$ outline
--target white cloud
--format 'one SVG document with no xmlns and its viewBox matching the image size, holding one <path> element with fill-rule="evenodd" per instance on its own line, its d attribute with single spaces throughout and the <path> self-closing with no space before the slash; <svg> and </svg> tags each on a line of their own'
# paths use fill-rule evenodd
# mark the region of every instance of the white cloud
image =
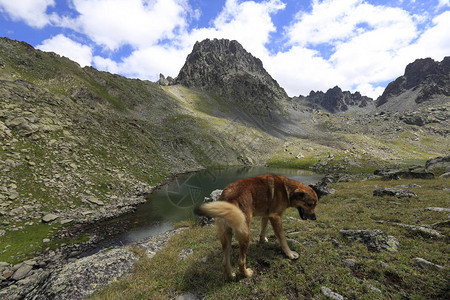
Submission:
<svg viewBox="0 0 450 300">
<path fill-rule="evenodd" d="M 438 5 L 438 9 L 444 7 L 450 7 L 450 0 L 439 0 L 438 3 L 439 1 Z"/>
<path fill-rule="evenodd" d="M 324 90 L 337 85 L 344 89 L 353 90 L 361 89 L 368 95 L 375 98 L 382 92 L 377 83 L 392 79 L 401 74 L 407 62 L 398 56 L 398 52 L 411 44 L 419 35 L 416 22 L 420 19 L 401 9 L 383 6 L 376 6 L 361 0 L 327 0 L 319 2 L 314 0 L 311 13 L 300 12 L 293 23 L 285 30 L 292 48 L 284 53 L 279 53 L 272 57 L 273 63 L 269 63 L 272 74 L 283 74 L 286 64 L 294 64 L 297 71 L 285 72 L 291 75 L 274 75 L 281 85 L 285 87 L 290 95 L 308 94 L 310 90 L 325 86 Z M 309 55 L 308 49 L 319 49 L 324 46 L 331 50 L 331 56 L 322 58 L 318 52 L 313 56 Z M 283 64 L 277 63 L 279 57 L 291 57 Z M 298 51 L 301 47 L 305 51 Z M 303 82 L 299 83 L 300 78 Z"/>
<path fill-rule="evenodd" d="M 54 52 L 60 55 L 67 57 L 72 60 L 80 64 L 82 67 L 91 65 L 92 57 L 92 50 L 89 46 L 78 43 L 72 40 L 61 34 L 55 36 L 50 39 L 44 40 L 41 44 L 36 47 L 37 48 L 44 51 Z"/>
<path fill-rule="evenodd" d="M 115 74 L 123 73 L 120 70 L 118 63 L 114 61 L 109 58 L 104 58 L 100 56 L 94 56 L 92 60 L 94 64 L 94 65 L 97 69 Z"/>
<path fill-rule="evenodd" d="M 114 65 L 111 61 L 102 60 L 98 58 L 94 60 L 96 66 L 100 68 L 103 66 L 108 70 L 119 70 L 120 73 L 129 76 L 155 80 L 159 79 L 159 72 L 167 76 L 176 76 L 183 65 L 195 42 L 203 40 L 207 38 L 224 38 L 237 40 L 249 51 L 254 55 L 260 58 L 267 55 L 267 51 L 264 46 L 269 40 L 270 33 L 276 30 L 270 16 L 286 6 L 279 0 L 272 0 L 259 3 L 252 1 L 245 1 L 240 3 L 235 0 L 228 0 L 225 5 L 223 10 L 214 21 L 212 27 L 206 28 L 195 29 L 190 32 L 184 31 L 179 35 L 171 40 L 172 44 L 169 46 L 162 46 L 154 42 L 147 45 L 138 47 L 130 56 L 123 59 Z"/>
<path fill-rule="evenodd" d="M 110 50 L 116 50 L 123 45 L 128 44 L 135 48 L 140 48 L 155 44 L 164 39 L 174 39 L 176 33 L 185 30 L 187 23 L 187 15 L 191 11 L 186 0 L 157 0 L 153 1 L 145 0 L 74 0 L 73 5 L 80 15 L 75 20 L 65 19 L 61 22 L 61 25 L 69 26 L 78 31 L 84 33 L 97 44 L 102 46 Z"/>
<path fill-rule="evenodd" d="M 11 19 L 17 21 L 22 20 L 27 24 L 32 27 L 41 28 L 49 24 L 52 17 L 46 13 L 47 7 L 56 5 L 54 0 L 0 0 L 0 12 L 3 12 L 9 15 Z"/>
<path fill-rule="evenodd" d="M 267 70 L 278 82 L 286 91 L 290 96 L 307 95 L 312 90 L 326 90 L 336 84 L 336 80 L 341 81 L 338 74 L 333 68 L 331 64 L 320 56 L 318 51 L 298 46 L 295 46 L 288 51 L 270 57 L 266 57 L 263 61 Z"/>
<path fill-rule="evenodd" d="M 97 68 L 114 73 L 119 73 L 129 77 L 153 80 L 159 79 L 159 73 L 162 73 L 167 76 L 175 77 L 178 73 L 185 61 L 186 57 L 190 52 L 186 50 L 179 50 L 172 47 L 168 48 L 156 45 L 156 46 L 147 47 L 142 49 L 136 50 L 129 56 L 125 58 L 120 62 L 115 62 L 110 59 L 105 59 L 99 56 L 94 57 L 94 63 Z"/>
<path fill-rule="evenodd" d="M 432 21 L 433 26 L 431 26 L 424 31 L 417 40 L 416 42 L 402 49 L 398 52 L 398 56 L 402 58 L 406 63 L 411 62 L 417 58 L 421 58 L 430 57 L 436 60 L 441 60 L 446 56 L 450 55 L 450 41 L 449 37 L 450 19 L 450 11 L 446 11 L 435 17 Z"/>
<path fill-rule="evenodd" d="M 376 99 L 383 89 L 380 85 L 401 75 L 406 65 L 417 58 L 430 56 L 439 61 L 450 52 L 450 41 L 447 37 L 450 26 L 450 11 L 445 11 L 431 21 L 432 12 L 410 13 L 404 9 L 372 4 L 372 0 L 311 0 L 311 11 L 298 13 L 289 25 L 282 31 L 285 44 L 279 45 L 283 50 L 277 53 L 269 52 L 268 45 L 272 42 L 271 34 L 282 29 L 275 26 L 274 15 L 287 7 L 283 0 L 250 1 L 240 0 L 227 0 L 222 10 L 209 26 L 201 28 L 190 28 L 190 20 L 199 18 L 201 11 L 191 8 L 187 0 L 72 0 L 72 8 L 78 13 L 77 17 L 46 15 L 46 8 L 54 4 L 54 0 L 26 0 L 34 4 L 35 20 L 42 19 L 41 23 L 34 21 L 33 26 L 49 24 L 71 29 L 89 39 L 92 46 L 104 50 L 94 56 L 91 47 L 78 43 L 62 35 L 46 40 L 39 47 L 44 50 L 54 51 L 77 61 L 82 65 L 88 65 L 92 62 L 98 69 L 144 79 L 157 80 L 159 73 L 175 77 L 184 63 L 195 42 L 208 38 L 225 38 L 239 41 L 246 50 L 262 60 L 266 69 L 290 95 L 306 95 L 312 90 L 325 90 L 336 85 L 349 90 L 357 90 Z M 20 13 L 18 1 L 0 0 L 0 10 L 9 13 L 15 10 L 22 20 L 33 20 L 29 13 Z M 107 58 L 109 54 L 118 53 L 123 46 L 131 47 L 131 53 L 117 61 Z M 439 8 L 450 6 L 449 0 L 439 0 Z"/>
</svg>

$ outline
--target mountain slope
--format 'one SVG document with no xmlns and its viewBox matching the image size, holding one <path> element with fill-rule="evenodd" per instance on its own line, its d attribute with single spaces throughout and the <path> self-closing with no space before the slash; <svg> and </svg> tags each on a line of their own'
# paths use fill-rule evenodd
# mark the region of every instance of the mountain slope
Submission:
<svg viewBox="0 0 450 300">
<path fill-rule="evenodd" d="M 267 115 L 272 112 L 279 113 L 283 112 L 288 98 L 287 94 L 269 74 L 265 70 L 261 61 L 253 56 L 242 47 L 237 41 L 232 41 L 223 39 L 219 40 L 217 39 L 211 40 L 207 39 L 195 44 L 192 51 L 188 56 L 184 65 L 180 71 L 175 81 L 180 84 L 190 87 L 195 87 L 216 93 L 221 97 L 255 114 L 263 115 Z"/>
<path fill-rule="evenodd" d="M 444 103 L 449 101 L 450 95 L 450 57 L 445 57 L 442 62 L 437 62 L 430 58 L 418 59 L 412 63 L 408 64 L 405 70 L 404 74 L 388 85 L 383 93 L 377 100 L 376 104 L 380 109 L 389 110 L 399 110 L 397 111 L 413 110 L 422 105 L 428 105 L 434 103 Z"/>
</svg>

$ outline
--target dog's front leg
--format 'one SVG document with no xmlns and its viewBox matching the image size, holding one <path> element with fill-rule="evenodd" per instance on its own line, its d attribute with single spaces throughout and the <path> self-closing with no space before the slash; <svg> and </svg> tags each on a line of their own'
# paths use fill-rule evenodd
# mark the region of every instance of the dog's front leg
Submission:
<svg viewBox="0 0 450 300">
<path fill-rule="evenodd" d="M 278 216 L 273 216 L 269 217 L 269 219 L 271 223 L 274 230 L 276 236 L 282 249 L 289 259 L 296 259 L 300 256 L 297 252 L 290 250 L 290 249 L 287 243 L 287 242 L 282 226 L 282 221 L 281 216 L 276 215 Z"/>
<path fill-rule="evenodd" d="M 259 242 L 262 243 L 266 242 L 269 240 L 265 237 L 266 231 L 266 230 L 269 219 L 268 217 L 262 217 L 261 222 L 261 227 L 260 236 L 259 234 L 260 239 Z"/>
</svg>

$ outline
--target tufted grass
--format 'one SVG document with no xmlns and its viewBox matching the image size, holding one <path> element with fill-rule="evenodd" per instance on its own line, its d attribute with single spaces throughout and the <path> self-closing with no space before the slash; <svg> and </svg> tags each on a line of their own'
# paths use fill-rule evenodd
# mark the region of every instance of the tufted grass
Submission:
<svg viewBox="0 0 450 300">
<path fill-rule="evenodd" d="M 447 213 L 424 210 L 428 206 L 449 207 L 450 192 L 444 189 L 450 187 L 450 180 L 440 178 L 435 180 L 367 181 L 356 181 L 331 185 L 338 191 L 334 194 L 322 198 L 317 209 L 318 221 L 301 221 L 294 209 L 288 209 L 284 216 L 284 227 L 291 248 L 301 255 L 295 262 L 285 258 L 271 229 L 268 233 L 269 243 L 257 244 L 259 219 L 255 218 L 252 224 L 251 243 L 248 253 L 247 263 L 254 271 L 253 278 L 243 278 L 239 273 L 235 282 L 225 282 L 222 273 L 220 244 L 215 236 L 214 226 L 200 227 L 190 224 L 191 228 L 173 237 L 166 248 L 151 259 L 142 256 L 132 273 L 93 295 L 92 299 L 168 299 L 191 292 L 208 299 L 323 299 L 320 288 L 325 286 L 349 299 L 445 299 L 449 293 L 449 250 L 448 246 L 450 230 L 448 224 L 434 228 L 444 233 L 445 238 L 436 238 L 413 232 L 401 227 L 394 226 L 393 222 L 417 225 L 428 225 L 438 222 L 448 221 Z M 380 229 L 397 238 L 400 243 L 399 251 L 393 253 L 384 251 L 378 252 L 369 251 L 362 243 L 345 240 L 338 231 L 342 229 Z M 417 194 L 417 198 L 398 199 L 390 197 L 374 197 L 371 192 L 378 187 L 394 187 L 399 184 L 414 184 L 423 186 L 412 190 Z M 415 264 L 414 257 L 420 257 L 437 264 L 444 266 L 443 270 L 423 270 Z M 234 240 L 233 245 L 232 262 L 237 272 L 238 244 Z M 193 254 L 183 260 L 178 256 L 181 251 L 188 248 L 193 249 Z M 354 259 L 357 265 L 354 269 L 344 266 L 342 259 Z"/>
</svg>

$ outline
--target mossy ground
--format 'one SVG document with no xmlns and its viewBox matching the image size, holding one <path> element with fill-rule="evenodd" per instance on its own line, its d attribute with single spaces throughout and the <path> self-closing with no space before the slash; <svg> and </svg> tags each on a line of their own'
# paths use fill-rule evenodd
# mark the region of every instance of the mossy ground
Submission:
<svg viewBox="0 0 450 300">
<path fill-rule="evenodd" d="M 194 226 L 171 239 L 167 247 L 150 260 L 142 256 L 133 273 L 93 295 L 91 299 L 166 299 L 190 292 L 204 296 L 208 299 L 299 299 L 321 297 L 320 287 L 325 286 L 349 299 L 445 299 L 449 294 L 448 237 L 450 230 L 447 224 L 438 228 L 446 237 L 436 238 L 412 232 L 402 227 L 394 226 L 393 222 L 418 225 L 427 225 L 448 220 L 447 213 L 424 210 L 428 206 L 447 207 L 450 196 L 448 179 L 433 180 L 370 181 L 356 181 L 331 185 L 338 191 L 334 194 L 322 198 L 316 210 L 318 217 L 317 222 L 299 220 L 295 210 L 290 209 L 285 212 L 283 225 L 291 248 L 301 254 L 297 261 L 288 260 L 283 254 L 271 229 L 268 234 L 269 243 L 257 244 L 259 223 L 258 217 L 254 219 L 251 236 L 252 242 L 248 252 L 248 264 L 255 272 L 253 278 L 243 278 L 239 273 L 236 282 L 225 282 L 222 272 L 220 243 L 216 240 L 214 227 L 202 227 Z M 338 232 L 342 229 L 380 229 L 397 238 L 400 243 L 398 252 L 373 252 L 361 243 L 348 241 Z M 417 198 L 400 199 L 389 197 L 375 197 L 371 194 L 376 187 L 391 187 L 399 185 L 418 184 L 423 187 L 414 189 Z M 420 257 L 443 266 L 443 270 L 423 270 L 415 264 L 414 257 Z M 183 260 L 178 256 L 181 251 L 188 248 L 193 249 L 193 254 Z M 354 269 L 344 266 L 342 260 L 350 258 L 356 261 Z M 232 261 L 236 265 L 238 253 L 238 245 L 234 240 Z"/>
</svg>

